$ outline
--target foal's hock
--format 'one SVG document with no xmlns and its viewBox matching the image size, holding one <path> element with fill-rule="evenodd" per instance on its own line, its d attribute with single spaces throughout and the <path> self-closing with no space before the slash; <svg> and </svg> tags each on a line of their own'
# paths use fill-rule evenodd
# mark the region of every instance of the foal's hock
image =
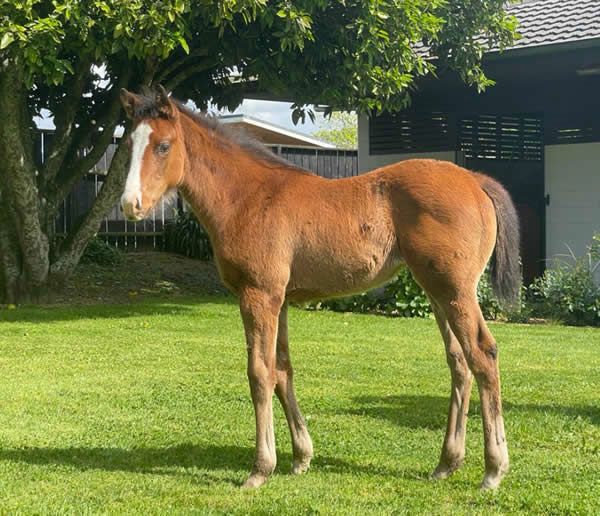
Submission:
<svg viewBox="0 0 600 516">
<path fill-rule="evenodd" d="M 272 410 L 273 391 L 281 402 L 290 430 L 293 448 L 293 473 L 306 472 L 313 455 L 313 445 L 294 393 L 287 324 L 287 303 L 358 293 L 390 280 L 404 262 L 428 295 L 445 344 L 452 385 L 447 427 L 439 462 L 431 477 L 444 479 L 460 467 L 465 454 L 466 422 L 473 376 L 480 390 L 485 447 L 485 472 L 482 488 L 496 488 L 510 466 L 502 414 L 497 346 L 484 321 L 476 297 L 476 285 L 490 257 L 493 285 L 498 295 L 510 301 L 516 297 L 520 285 L 518 220 L 511 199 L 502 186 L 491 178 L 470 172 L 451 163 L 432 160 L 409 160 L 354 177 L 330 181 L 311 174 L 272 154 L 259 143 L 236 135 L 216 121 L 190 111 L 160 88 L 157 93 L 136 95 L 122 89 L 122 104 L 133 124 L 130 136 L 130 168 L 122 198 L 122 210 L 131 221 L 143 218 L 166 191 L 178 189 L 209 233 L 221 279 L 238 297 L 247 341 L 249 383 L 256 416 L 256 447 L 253 467 L 245 487 L 262 486 L 277 465 Z"/>
</svg>

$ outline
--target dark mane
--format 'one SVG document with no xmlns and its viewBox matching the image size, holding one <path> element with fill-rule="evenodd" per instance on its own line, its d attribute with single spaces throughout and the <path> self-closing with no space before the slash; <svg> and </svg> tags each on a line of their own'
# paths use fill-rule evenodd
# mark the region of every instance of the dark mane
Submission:
<svg viewBox="0 0 600 516">
<path fill-rule="evenodd" d="M 261 142 L 251 136 L 244 130 L 220 122 L 216 116 L 209 116 L 191 109 L 184 105 L 182 101 L 170 98 L 179 111 L 207 130 L 213 131 L 229 141 L 267 162 L 303 173 L 313 175 L 313 173 L 296 165 L 274 153 Z M 154 92 L 147 90 L 138 95 L 139 102 L 134 105 L 133 119 L 144 119 L 167 118 L 165 114 L 160 111 L 157 96 Z"/>
</svg>

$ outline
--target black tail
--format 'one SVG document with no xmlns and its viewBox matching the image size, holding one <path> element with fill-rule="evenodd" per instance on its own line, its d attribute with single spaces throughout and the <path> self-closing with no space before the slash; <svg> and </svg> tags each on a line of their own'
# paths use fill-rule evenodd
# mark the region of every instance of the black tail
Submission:
<svg viewBox="0 0 600 516">
<path fill-rule="evenodd" d="M 510 305 L 517 300 L 522 280 L 519 260 L 520 250 L 519 221 L 515 207 L 509 194 L 502 185 L 493 179 L 486 176 L 479 175 L 481 187 L 491 200 L 495 208 L 497 223 L 497 233 L 495 249 L 490 261 L 490 268 L 492 287 L 497 297 Z"/>
</svg>

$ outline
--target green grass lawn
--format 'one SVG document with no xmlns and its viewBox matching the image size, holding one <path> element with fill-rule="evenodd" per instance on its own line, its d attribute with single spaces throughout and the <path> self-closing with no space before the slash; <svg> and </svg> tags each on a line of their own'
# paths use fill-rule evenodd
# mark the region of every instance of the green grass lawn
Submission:
<svg viewBox="0 0 600 516">
<path fill-rule="evenodd" d="M 71 308 L 22 308 L 0 312 L 0 512 L 51 513 L 256 513 L 260 514 L 343 513 L 545 513 L 598 513 L 600 509 L 600 329 L 492 324 L 499 345 L 506 427 L 512 468 L 497 492 L 478 492 L 483 472 L 483 436 L 476 388 L 471 405 L 465 464 L 452 478 L 434 484 L 427 477 L 437 463 L 445 427 L 450 382 L 441 340 L 434 321 L 290 310 L 290 335 L 297 394 L 316 448 L 313 466 L 307 476 L 291 477 L 291 446 L 284 415 L 275 399 L 275 424 L 279 462 L 275 474 L 263 489 L 248 492 L 239 488 L 249 470 L 253 455 L 254 419 L 245 372 L 245 347 L 238 308 L 229 297 L 142 302 L 132 305 Z"/>
</svg>

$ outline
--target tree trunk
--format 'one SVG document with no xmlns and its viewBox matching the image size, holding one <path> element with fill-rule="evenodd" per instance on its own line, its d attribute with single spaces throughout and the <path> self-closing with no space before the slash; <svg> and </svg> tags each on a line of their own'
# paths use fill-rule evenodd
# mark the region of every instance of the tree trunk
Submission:
<svg viewBox="0 0 600 516">
<path fill-rule="evenodd" d="M 6 59 L 0 66 L 0 170 L 0 304 L 38 302 L 46 299 L 52 290 L 61 287 L 74 270 L 90 239 L 97 231 L 105 214 L 115 205 L 124 187 L 127 150 L 126 145 L 119 145 L 111 164 L 107 178 L 93 206 L 78 226 L 72 230 L 59 249 L 53 249 L 54 222 L 58 204 L 53 201 L 54 197 L 43 188 L 53 188 L 55 184 L 46 183 L 36 167 L 33 156 L 32 121 L 27 108 L 27 92 L 23 84 L 23 70 L 18 61 Z M 106 138 L 100 138 L 91 155 L 79 163 L 80 172 L 74 168 L 69 173 L 70 182 L 77 181 L 76 172 L 82 177 L 93 164 L 97 153 L 99 158 L 110 142 L 113 129 L 120 117 L 118 90 L 115 94 L 116 101 L 108 108 L 105 129 L 110 132 Z"/>
<path fill-rule="evenodd" d="M 8 199 L 5 199 L 4 192 L 0 184 L 0 302 L 15 303 L 18 301 L 18 292 L 21 290 L 22 272 L 18 240 L 14 227 L 14 219 L 11 208 L 8 203 Z"/>
<path fill-rule="evenodd" d="M 0 153 L 0 186 L 2 193 L 1 212 L 0 217 L 8 225 L 3 229 L 2 258 L 4 288 L 6 297 L 14 301 L 25 302 L 38 299 L 42 295 L 48 278 L 49 266 L 49 244 L 40 222 L 40 202 L 36 180 L 36 172 L 31 143 L 24 136 L 31 122 L 24 117 L 26 98 L 22 89 L 17 86 L 22 83 L 23 70 L 18 61 L 7 59 L 0 65 Z"/>
</svg>

